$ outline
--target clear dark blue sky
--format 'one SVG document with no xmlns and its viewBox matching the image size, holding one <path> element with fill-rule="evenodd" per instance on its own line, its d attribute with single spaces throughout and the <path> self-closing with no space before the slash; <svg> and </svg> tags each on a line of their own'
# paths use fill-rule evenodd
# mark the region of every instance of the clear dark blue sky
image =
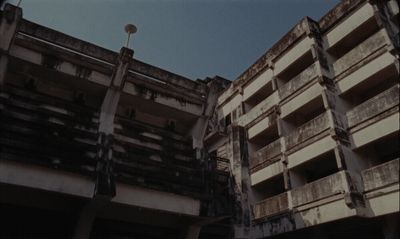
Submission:
<svg viewBox="0 0 400 239">
<path fill-rule="evenodd" d="M 21 6 L 27 19 L 112 50 L 119 51 L 120 47 L 125 44 L 126 35 L 123 29 L 126 23 L 134 23 L 139 30 L 133 37 L 133 47 L 135 51 L 135 58 L 145 62 L 193 79 L 203 79 L 207 76 L 219 75 L 228 79 L 233 80 L 254 62 L 305 15 L 317 20 L 340 1 L 336 0 L 22 0 Z M 18 0 L 9 0 L 15 4 Z"/>
</svg>

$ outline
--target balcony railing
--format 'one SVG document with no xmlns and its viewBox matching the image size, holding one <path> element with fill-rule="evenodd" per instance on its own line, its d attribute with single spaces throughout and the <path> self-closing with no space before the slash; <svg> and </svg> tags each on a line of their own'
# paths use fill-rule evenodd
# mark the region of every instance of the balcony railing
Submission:
<svg viewBox="0 0 400 239">
<path fill-rule="evenodd" d="M 318 135 L 329 128 L 329 121 L 328 114 L 324 113 L 307 122 L 299 127 L 290 134 L 291 135 L 286 136 L 286 143 L 287 149 L 290 149 L 299 144 L 309 139 Z"/>
<path fill-rule="evenodd" d="M 299 74 L 293 78 L 279 89 L 279 93 L 281 100 L 285 99 L 286 98 L 294 93 L 300 89 L 317 76 L 317 68 L 315 63 L 314 63 Z"/>
<path fill-rule="evenodd" d="M 354 66 L 370 55 L 376 52 L 380 49 L 386 45 L 387 41 L 385 35 L 384 30 L 381 30 L 370 37 L 361 43 L 343 56 L 336 61 L 333 65 L 335 72 L 336 76 L 340 75 L 348 69 Z"/>
<path fill-rule="evenodd" d="M 250 168 L 252 172 L 258 171 L 259 170 L 279 160 L 279 156 L 281 153 L 281 146 L 280 139 L 278 139 L 262 148 L 255 153 L 253 157 L 250 157 Z"/>
<path fill-rule="evenodd" d="M 300 187 L 292 189 L 291 193 L 292 197 L 292 202 L 294 207 L 300 206 L 309 203 L 323 199 L 334 195 L 341 194 L 347 191 L 347 187 L 345 186 L 347 183 L 347 176 L 345 170 L 340 172 L 336 173 L 320 179 L 316 181 L 312 182 Z"/>
<path fill-rule="evenodd" d="M 74 102 L 18 87 L 8 85 L 4 87 L 5 93 L 0 95 L 0 157 L 2 160 L 6 159 L 41 165 L 62 170 L 92 175 L 95 169 L 97 148 L 96 144 L 98 137 L 98 111 L 92 108 L 74 103 Z"/>
<path fill-rule="evenodd" d="M 254 207 L 254 216 L 255 220 L 279 214 L 284 212 L 288 210 L 288 197 L 287 192 L 280 194 L 266 199 L 257 203 Z"/>
<path fill-rule="evenodd" d="M 399 85 L 396 85 L 391 88 L 370 99 L 355 107 L 351 111 L 347 112 L 348 123 L 350 128 L 351 128 L 387 111 L 393 108 L 399 104 Z"/>
<path fill-rule="evenodd" d="M 369 169 L 363 171 L 362 176 L 364 187 L 364 191 L 369 191 L 393 184 L 399 182 L 399 157 L 397 159 L 387 162 Z"/>
<path fill-rule="evenodd" d="M 158 190 L 173 192 L 177 193 L 182 192 L 193 193 L 193 195 L 201 194 L 204 187 L 204 180 L 201 170 L 196 164 L 191 140 L 186 139 L 185 137 L 171 130 L 150 125 L 138 121 L 117 116 L 115 119 L 115 129 L 113 151 L 114 167 L 114 171 L 117 181 L 152 188 Z"/>
</svg>

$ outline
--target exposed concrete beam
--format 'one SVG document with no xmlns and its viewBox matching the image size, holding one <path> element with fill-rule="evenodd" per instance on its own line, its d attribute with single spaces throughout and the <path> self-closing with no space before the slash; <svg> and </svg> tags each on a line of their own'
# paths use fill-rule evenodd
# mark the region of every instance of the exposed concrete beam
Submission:
<svg viewBox="0 0 400 239">
<path fill-rule="evenodd" d="M 95 185 L 93 179 L 81 175 L 45 167 L 29 165 L 25 163 L 20 163 L 3 160 L 0 160 L 0 183 L 42 190 L 57 193 L 75 196 L 88 199 L 92 197 Z M 187 196 L 183 196 L 171 193 L 158 191 L 124 184 L 117 183 L 116 185 L 118 194 L 110 202 L 115 203 L 167 212 L 192 216 L 199 216 L 200 210 L 200 201 Z"/>
<path fill-rule="evenodd" d="M 55 57 L 61 61 L 67 61 L 72 63 L 78 65 L 88 68 L 95 71 L 98 71 L 104 74 L 110 75 L 112 74 L 113 66 L 115 66 L 115 63 L 110 63 L 81 53 L 76 51 L 71 50 L 63 46 L 56 45 L 51 43 L 20 32 L 18 32 L 15 37 L 14 45 L 29 49 L 43 54 L 46 56 L 51 56 Z"/>
<path fill-rule="evenodd" d="M 195 103 L 202 104 L 205 100 L 205 95 L 199 93 L 193 90 L 189 90 L 172 84 L 166 83 L 155 78 L 150 77 L 143 75 L 138 74 L 130 71 L 128 76 L 127 81 L 134 83 L 136 85 L 144 86 L 150 89 L 164 94 L 173 96 L 178 98 L 182 98 L 188 101 Z"/>
<path fill-rule="evenodd" d="M 91 198 L 94 190 L 94 182 L 88 177 L 43 167 L 28 165 L 30 164 L 13 162 L 0 159 L 0 183 L 22 186 L 42 190 L 61 193 L 86 198 Z"/>
<path fill-rule="evenodd" d="M 206 85 L 191 80 L 175 74 L 159 68 L 150 65 L 136 60 L 131 63 L 130 69 L 141 74 L 155 78 L 159 80 L 168 84 L 183 88 L 188 90 L 197 92 L 199 94 L 206 94 Z"/>
<path fill-rule="evenodd" d="M 184 196 L 171 193 L 153 190 L 140 187 L 132 186 L 125 184 L 117 183 L 117 190 L 118 194 L 111 200 L 113 203 L 117 203 L 127 205 L 133 205 L 138 207 L 151 209 L 156 210 L 166 211 L 172 213 L 177 213 L 185 215 L 198 216 L 200 215 L 200 201 L 187 196 Z"/>
<path fill-rule="evenodd" d="M 185 100 L 184 98 L 178 98 L 167 95 L 162 94 L 156 91 L 149 89 L 140 87 L 130 82 L 126 82 L 124 89 L 124 93 L 131 95 L 140 97 L 155 103 L 156 103 L 185 112 L 193 115 L 197 115 L 197 116 L 201 115 L 203 110 L 203 105 L 195 104 Z"/>
<path fill-rule="evenodd" d="M 79 39 L 75 38 L 54 30 L 37 24 L 23 19 L 19 31 L 23 33 L 43 40 L 53 44 L 58 45 L 102 61 L 114 64 L 118 61 L 118 54 L 114 52 Z M 155 78 L 168 84 L 197 92 L 199 94 L 203 94 L 206 90 L 206 86 L 199 82 L 193 81 L 184 77 L 134 59 L 130 63 L 129 69 L 140 74 Z"/>
<path fill-rule="evenodd" d="M 83 78 L 91 82 L 99 84 L 104 86 L 108 86 L 110 81 L 109 75 L 96 71 L 92 70 L 86 74 L 82 75 L 82 67 L 71 62 L 65 61 L 58 61 L 52 68 L 49 64 L 48 68 L 57 72 L 68 75 L 74 77 Z M 36 65 L 41 66 L 50 60 L 46 57 L 43 53 L 35 51 L 30 49 L 15 45 L 10 48 L 10 56 L 17 58 Z"/>
<path fill-rule="evenodd" d="M 112 51 L 93 44 L 70 36 L 66 34 L 60 32 L 40 25 L 27 20 L 23 20 L 20 26 L 19 31 L 23 33 L 52 43 L 73 50 L 100 60 L 108 62 L 114 64 L 118 61 L 118 53 Z"/>
</svg>

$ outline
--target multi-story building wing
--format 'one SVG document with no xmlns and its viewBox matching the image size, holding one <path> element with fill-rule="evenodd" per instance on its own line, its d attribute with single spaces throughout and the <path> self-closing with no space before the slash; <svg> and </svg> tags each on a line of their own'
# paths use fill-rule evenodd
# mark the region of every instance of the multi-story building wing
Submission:
<svg viewBox="0 0 400 239">
<path fill-rule="evenodd" d="M 225 218 L 230 214 L 229 201 L 229 175 L 201 155 L 201 144 L 207 120 L 218 92 L 227 82 L 217 77 L 203 81 L 194 81 L 133 59 L 133 50 L 123 47 L 119 54 L 23 19 L 21 8 L 6 4 L 0 18 L 0 199 L 0 238 L 81 238 L 136 238 L 196 238 L 229 237 L 229 228 Z"/>
<path fill-rule="evenodd" d="M 236 184 L 237 201 L 242 205 L 242 212 L 238 214 L 234 223 L 235 238 L 355 238 L 395 238 L 399 221 L 399 38 L 399 9 L 397 1 L 343 1 L 318 21 L 306 17 L 300 21 L 280 40 L 239 77 L 219 97 L 213 122 L 219 122 L 219 130 L 215 130 L 206 137 L 206 144 L 212 154 L 229 159 Z"/>
</svg>

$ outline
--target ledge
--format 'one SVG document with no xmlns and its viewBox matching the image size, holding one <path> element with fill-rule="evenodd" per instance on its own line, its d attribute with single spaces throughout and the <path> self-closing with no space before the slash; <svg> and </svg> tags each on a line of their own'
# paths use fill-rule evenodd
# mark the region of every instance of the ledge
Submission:
<svg viewBox="0 0 400 239">
<path fill-rule="evenodd" d="M 282 213 L 286 212 L 289 208 L 288 203 L 288 196 L 287 192 L 280 194 L 266 199 L 257 203 L 254 207 L 254 219 L 257 220 L 267 217 L 269 217 Z"/>
<path fill-rule="evenodd" d="M 363 180 L 364 188 L 364 192 L 368 192 L 377 189 L 399 182 L 399 158 L 393 160 L 374 167 L 363 171 L 361 174 Z"/>
<path fill-rule="evenodd" d="M 389 89 L 366 101 L 355 107 L 346 114 L 348 120 L 348 124 L 350 128 L 352 128 L 364 122 L 365 122 L 374 117 L 381 114 L 386 111 L 394 107 L 399 105 L 399 85 L 395 85 Z"/>
</svg>

